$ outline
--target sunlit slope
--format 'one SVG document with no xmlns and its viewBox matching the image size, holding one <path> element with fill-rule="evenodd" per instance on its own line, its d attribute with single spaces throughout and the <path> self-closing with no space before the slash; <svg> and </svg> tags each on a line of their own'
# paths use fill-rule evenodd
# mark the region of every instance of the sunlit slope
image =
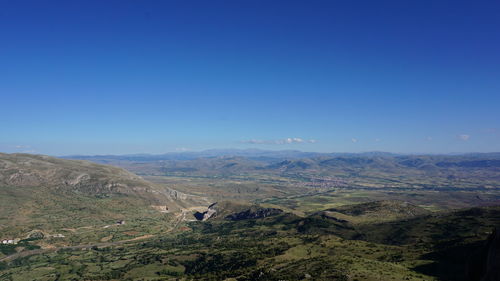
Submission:
<svg viewBox="0 0 500 281">
<path fill-rule="evenodd" d="M 184 194 L 170 188 L 154 184 L 144 180 L 140 177 L 120 168 L 83 161 L 75 160 L 66 160 L 40 155 L 18 154 L 0 154 L 0 233 L 21 233 L 36 228 L 45 230 L 68 226 L 80 226 L 118 219 L 124 219 L 161 211 L 175 212 L 186 206 L 203 201 L 202 198 Z"/>
</svg>

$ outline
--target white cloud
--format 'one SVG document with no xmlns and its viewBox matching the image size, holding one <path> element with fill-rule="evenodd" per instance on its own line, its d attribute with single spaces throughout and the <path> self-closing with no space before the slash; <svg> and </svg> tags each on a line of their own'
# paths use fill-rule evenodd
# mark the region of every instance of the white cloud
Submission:
<svg viewBox="0 0 500 281">
<path fill-rule="evenodd" d="M 28 149 L 31 147 L 28 145 L 15 145 L 15 148 L 18 149 Z"/>
<path fill-rule="evenodd" d="M 304 141 L 303 139 L 299 138 L 285 138 L 287 139 L 279 140 L 275 140 L 276 144 L 284 144 L 299 143 L 303 143 Z"/>
<path fill-rule="evenodd" d="M 428 141 L 432 141 L 433 139 L 431 136 L 427 136 L 426 139 Z"/>
<path fill-rule="evenodd" d="M 375 142 L 380 142 L 382 140 L 379 138 L 374 139 Z"/>
<path fill-rule="evenodd" d="M 358 142 L 358 139 L 354 138 L 353 139 L 352 137 L 351 142 L 356 143 Z"/>
<path fill-rule="evenodd" d="M 464 134 L 460 134 L 462 135 L 458 135 L 457 138 L 463 141 L 468 141 L 470 139 L 470 135 Z"/>
<path fill-rule="evenodd" d="M 305 140 L 301 138 L 284 138 L 286 139 L 272 140 L 262 140 L 254 139 L 242 141 L 242 143 L 255 144 L 264 144 L 277 145 L 292 144 L 311 143 L 315 143 L 318 141 L 314 139 Z"/>
</svg>

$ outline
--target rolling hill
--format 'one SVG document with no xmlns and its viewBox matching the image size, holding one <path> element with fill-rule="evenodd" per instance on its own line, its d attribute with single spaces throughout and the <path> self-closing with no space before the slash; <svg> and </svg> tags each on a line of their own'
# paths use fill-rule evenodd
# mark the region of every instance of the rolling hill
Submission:
<svg viewBox="0 0 500 281">
<path fill-rule="evenodd" d="M 134 174 L 120 168 L 92 163 L 87 161 L 60 159 L 41 155 L 19 154 L 6 154 L 0 153 L 0 233 L 4 236 L 22 235 L 33 229 L 48 231 L 65 227 L 77 227 L 121 220 L 157 213 L 161 210 L 171 213 L 179 212 L 181 208 L 200 203 L 207 204 L 203 198 L 182 193 L 170 188 L 149 182 Z"/>
<path fill-rule="evenodd" d="M 496 189 L 500 188 L 498 184 L 500 180 L 500 156 L 496 153 L 486 153 L 454 155 L 402 155 L 379 152 L 351 154 L 333 153 L 310 153 L 294 151 L 269 151 L 225 150 L 216 151 L 180 153 L 160 155 L 120 156 L 71 156 L 72 159 L 81 159 L 118 166 L 143 176 L 219 177 L 241 177 L 270 176 L 309 182 L 314 181 L 326 181 L 336 186 L 386 187 L 407 187 L 440 189 L 441 188 Z"/>
</svg>

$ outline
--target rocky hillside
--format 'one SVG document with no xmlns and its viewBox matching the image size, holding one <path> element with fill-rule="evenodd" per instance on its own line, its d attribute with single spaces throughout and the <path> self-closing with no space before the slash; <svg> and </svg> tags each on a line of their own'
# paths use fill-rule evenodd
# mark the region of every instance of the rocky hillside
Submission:
<svg viewBox="0 0 500 281">
<path fill-rule="evenodd" d="M 72 191 L 88 195 L 101 195 L 110 196 L 114 194 L 120 194 L 140 197 L 152 203 L 171 202 L 176 199 L 187 200 L 188 196 L 166 187 L 160 187 L 144 180 L 140 177 L 123 169 L 111 166 L 95 164 L 87 161 L 71 160 L 60 159 L 42 155 L 18 154 L 6 154 L 0 153 L 0 185 L 9 186 L 49 188 L 64 191 Z"/>
<path fill-rule="evenodd" d="M 194 214 L 195 218 L 199 220 L 204 221 L 211 219 L 219 219 L 230 220 L 234 221 L 250 219 L 258 219 L 281 214 L 284 212 L 280 209 L 274 208 L 265 208 L 261 206 L 249 204 L 232 202 L 227 201 L 213 203 L 209 206 L 206 211 L 202 212 L 197 212 Z"/>
<path fill-rule="evenodd" d="M 19 154 L 6 154 L 0 153 L 0 231 L 28 230 L 35 225 L 41 227 L 66 226 L 67 224 L 76 225 L 92 222 L 126 218 L 130 214 L 137 214 L 147 211 L 177 212 L 181 208 L 195 204 L 207 204 L 203 198 L 185 194 L 164 186 L 151 183 L 121 168 L 97 164 L 86 161 L 60 159 L 41 155 Z"/>
</svg>

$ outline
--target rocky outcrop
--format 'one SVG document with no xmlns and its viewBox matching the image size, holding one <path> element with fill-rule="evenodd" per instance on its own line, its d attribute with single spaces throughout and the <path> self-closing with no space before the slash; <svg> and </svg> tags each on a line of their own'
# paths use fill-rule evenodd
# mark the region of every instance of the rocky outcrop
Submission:
<svg viewBox="0 0 500 281">
<path fill-rule="evenodd" d="M 26 234 L 26 239 L 42 239 L 46 236 L 44 232 L 40 230 L 33 230 Z"/>
<path fill-rule="evenodd" d="M 224 218 L 226 219 L 236 221 L 236 220 L 255 219 L 263 218 L 276 215 L 283 213 L 284 212 L 280 209 L 272 208 L 252 208 L 247 210 L 229 215 Z"/>
<path fill-rule="evenodd" d="M 258 219 L 281 214 L 284 212 L 280 209 L 272 208 L 264 208 L 257 205 L 247 205 L 228 202 L 217 203 L 217 202 L 210 205 L 205 212 L 197 212 L 194 214 L 195 218 L 201 221 L 205 221 L 213 218 L 217 218 L 235 221 L 239 220 L 252 219 Z"/>
<path fill-rule="evenodd" d="M 213 218 L 217 216 L 217 210 L 215 206 L 217 205 L 217 202 L 216 202 L 212 204 L 207 208 L 207 211 L 203 212 L 196 212 L 194 215 L 196 219 L 201 221 L 205 221 L 211 218 Z"/>
</svg>

